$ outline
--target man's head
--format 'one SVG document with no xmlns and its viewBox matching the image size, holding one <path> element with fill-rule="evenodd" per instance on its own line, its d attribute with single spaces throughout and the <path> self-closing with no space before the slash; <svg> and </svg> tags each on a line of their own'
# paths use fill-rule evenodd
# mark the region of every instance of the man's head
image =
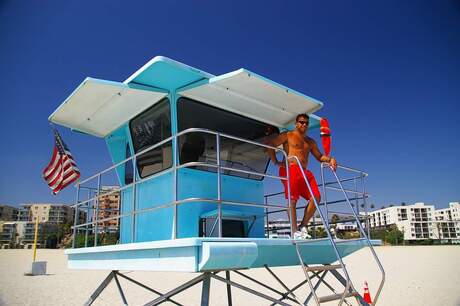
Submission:
<svg viewBox="0 0 460 306">
<path fill-rule="evenodd" d="M 309 123 L 309 117 L 308 115 L 304 113 L 305 114 L 298 114 L 296 117 L 296 121 L 295 126 L 298 131 L 304 134 L 305 133 L 307 132 Z"/>
</svg>

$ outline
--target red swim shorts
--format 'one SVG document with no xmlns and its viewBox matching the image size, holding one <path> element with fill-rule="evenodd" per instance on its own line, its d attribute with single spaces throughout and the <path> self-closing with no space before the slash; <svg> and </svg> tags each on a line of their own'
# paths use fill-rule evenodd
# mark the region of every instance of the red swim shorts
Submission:
<svg viewBox="0 0 460 306">
<path fill-rule="evenodd" d="M 299 166 L 297 165 L 289 165 L 291 200 L 298 200 L 300 195 L 307 200 L 311 199 L 310 198 L 310 193 L 307 186 Z M 315 198 L 320 197 L 320 193 L 314 176 L 311 171 L 304 169 L 304 171 Z M 279 177 L 286 177 L 286 167 L 279 167 Z M 285 192 L 285 198 L 288 198 L 287 180 L 281 180 L 284 186 Z"/>
</svg>

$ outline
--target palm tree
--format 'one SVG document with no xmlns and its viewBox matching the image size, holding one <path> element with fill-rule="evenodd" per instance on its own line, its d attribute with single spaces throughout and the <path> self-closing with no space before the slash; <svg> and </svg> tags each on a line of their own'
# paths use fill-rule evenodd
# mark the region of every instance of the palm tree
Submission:
<svg viewBox="0 0 460 306">
<path fill-rule="evenodd" d="M 340 219 L 340 218 L 337 214 L 333 214 L 331 218 L 331 223 L 337 223 Z"/>
</svg>

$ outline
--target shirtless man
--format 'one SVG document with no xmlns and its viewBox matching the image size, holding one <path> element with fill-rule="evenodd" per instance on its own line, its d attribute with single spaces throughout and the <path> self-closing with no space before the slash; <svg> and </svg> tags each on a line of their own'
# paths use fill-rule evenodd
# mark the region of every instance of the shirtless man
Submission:
<svg viewBox="0 0 460 306">
<path fill-rule="evenodd" d="M 313 175 L 310 171 L 306 170 L 310 152 L 320 162 L 324 162 L 329 163 L 335 172 L 337 164 L 334 158 L 322 154 L 319 150 L 316 141 L 306 135 L 309 123 L 309 116 L 306 114 L 299 114 L 296 118 L 295 129 L 281 134 L 271 140 L 270 145 L 276 147 L 282 144 L 285 151 L 289 156 L 296 156 L 301 163 L 317 203 L 322 199 L 315 179 Z M 314 203 L 297 162 L 295 159 L 289 159 L 290 186 L 291 200 L 291 214 L 293 222 L 291 224 L 291 232 L 295 232 L 294 238 L 307 238 L 307 231 L 306 227 L 309 221 L 314 214 L 316 209 Z M 298 227 L 296 223 L 297 218 L 296 213 L 296 206 L 300 195 L 309 201 L 306 207 L 302 221 Z M 275 153 L 272 149 L 269 154 L 273 163 L 279 166 L 279 174 L 281 177 L 286 176 L 285 161 L 278 162 Z M 281 180 L 284 186 L 286 200 L 288 197 L 287 180 Z"/>
</svg>

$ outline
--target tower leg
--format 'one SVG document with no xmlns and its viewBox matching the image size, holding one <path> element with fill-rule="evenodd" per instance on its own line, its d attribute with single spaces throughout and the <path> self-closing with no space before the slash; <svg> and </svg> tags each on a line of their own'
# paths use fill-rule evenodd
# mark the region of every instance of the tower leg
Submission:
<svg viewBox="0 0 460 306">
<path fill-rule="evenodd" d="M 87 306 L 93 305 L 92 304 L 100 294 L 107 286 L 115 276 L 115 271 L 111 271 L 109 274 L 99 286 L 85 303 L 84 305 Z"/>
<path fill-rule="evenodd" d="M 227 292 L 228 302 L 228 306 L 232 306 L 232 301 L 231 286 L 228 282 L 227 284 Z M 226 271 L 226 278 L 229 282 L 230 280 L 230 271 Z"/>
<path fill-rule="evenodd" d="M 210 283 L 210 277 L 209 272 L 205 272 L 204 275 L 202 287 L 201 306 L 208 306 L 209 304 Z"/>
</svg>

